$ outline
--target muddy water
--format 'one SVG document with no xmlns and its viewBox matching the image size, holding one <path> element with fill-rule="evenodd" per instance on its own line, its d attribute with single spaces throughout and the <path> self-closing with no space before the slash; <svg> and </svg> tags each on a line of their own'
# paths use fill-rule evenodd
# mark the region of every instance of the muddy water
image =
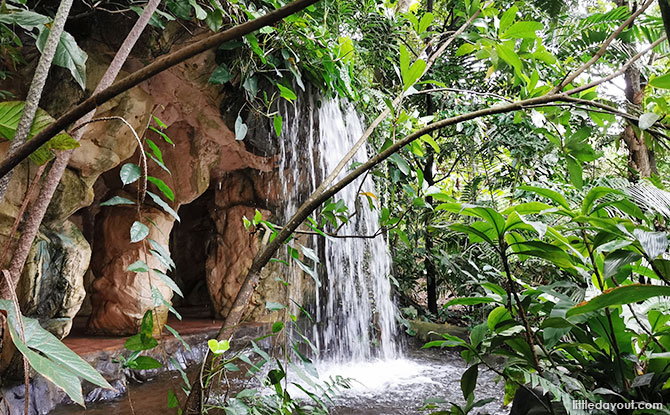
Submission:
<svg viewBox="0 0 670 415">
<path fill-rule="evenodd" d="M 460 387 L 460 377 L 466 366 L 457 353 L 428 350 L 410 351 L 407 357 L 399 359 L 343 364 L 321 364 L 318 369 L 322 379 L 326 379 L 330 376 L 341 375 L 353 379 L 352 388 L 344 392 L 334 400 L 333 415 L 392 415 L 427 414 L 432 411 L 420 411 L 426 398 L 442 398 L 449 402 L 464 403 Z M 103 415 L 132 415 L 169 414 L 177 412 L 167 409 L 167 390 L 177 388 L 181 381 L 178 375 L 172 377 L 165 375 L 145 384 L 130 384 L 130 399 L 126 397 L 118 402 L 98 403 L 89 404 L 86 410 L 73 406 L 62 406 L 50 413 L 54 415 L 98 414 Z M 509 409 L 502 408 L 503 384 L 495 384 L 493 372 L 480 370 L 476 392 L 476 399 L 494 398 L 495 400 L 474 413 L 497 415 L 507 414 Z M 444 404 L 442 409 L 448 409 L 448 404 Z"/>
</svg>

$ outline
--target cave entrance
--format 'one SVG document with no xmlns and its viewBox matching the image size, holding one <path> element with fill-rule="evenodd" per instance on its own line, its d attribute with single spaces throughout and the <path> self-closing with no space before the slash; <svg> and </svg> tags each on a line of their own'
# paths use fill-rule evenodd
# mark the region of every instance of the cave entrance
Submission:
<svg viewBox="0 0 670 415">
<path fill-rule="evenodd" d="M 191 203 L 181 206 L 178 211 L 181 221 L 175 223 L 170 234 L 169 249 L 176 267 L 169 274 L 177 284 L 184 295 L 182 299 L 176 292 L 172 299 L 173 305 L 184 318 L 215 318 L 214 308 L 207 284 L 207 275 L 206 264 L 210 251 L 211 244 L 216 242 L 216 225 L 210 214 L 214 207 L 214 190 L 210 188 Z"/>
</svg>

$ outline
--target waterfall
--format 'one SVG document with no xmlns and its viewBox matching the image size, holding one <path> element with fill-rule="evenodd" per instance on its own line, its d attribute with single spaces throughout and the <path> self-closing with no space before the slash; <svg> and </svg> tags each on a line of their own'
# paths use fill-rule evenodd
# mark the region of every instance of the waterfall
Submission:
<svg viewBox="0 0 670 415">
<path fill-rule="evenodd" d="M 313 331 L 313 340 L 319 350 L 319 359 L 337 362 L 369 360 L 373 358 L 389 359 L 397 357 L 395 313 L 390 284 L 391 260 L 386 241 L 382 234 L 374 238 L 330 238 L 318 241 L 313 237 L 313 246 L 319 246 L 319 255 L 322 259 L 322 287 L 317 289 Z M 280 142 L 280 175 L 284 192 L 287 196 L 282 207 L 284 219 L 290 217 L 300 204 L 335 167 L 363 134 L 364 128 L 353 106 L 336 99 L 320 99 L 310 94 L 305 94 L 301 101 L 294 104 L 282 103 L 280 107 L 284 125 Z M 352 214 L 358 203 L 358 212 L 338 231 L 339 235 L 371 235 L 378 230 L 379 205 L 374 196 L 375 210 L 371 210 L 365 194 L 377 194 L 371 175 L 358 179 L 334 196 L 334 201 L 342 200 Z M 337 179 L 348 173 L 350 164 L 367 160 L 368 147 L 363 145 Z"/>
</svg>

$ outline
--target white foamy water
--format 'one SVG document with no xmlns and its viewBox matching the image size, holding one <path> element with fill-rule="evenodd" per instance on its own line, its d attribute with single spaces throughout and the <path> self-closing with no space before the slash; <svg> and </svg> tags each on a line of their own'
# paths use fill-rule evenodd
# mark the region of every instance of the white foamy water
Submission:
<svg viewBox="0 0 670 415">
<path fill-rule="evenodd" d="M 341 362 L 364 362 L 374 358 L 391 359 L 399 357 L 399 352 L 395 341 L 396 335 L 395 312 L 389 280 L 391 261 L 386 241 L 382 235 L 369 239 L 330 239 L 319 245 L 313 238 L 313 246 L 320 246 L 320 255 L 323 259 L 322 287 L 316 291 L 315 321 L 312 337 L 319 351 L 318 360 Z M 284 128 L 280 142 L 280 171 L 283 189 L 287 196 L 284 206 L 284 217 L 289 218 L 305 198 L 335 167 L 363 134 L 364 128 L 358 115 L 352 106 L 335 99 L 321 100 L 309 95 L 302 104 L 284 104 L 280 110 L 284 118 Z M 341 235 L 370 235 L 378 230 L 378 210 L 371 211 L 367 199 L 362 193 L 377 194 L 374 183 L 369 176 L 361 186 L 361 177 L 334 196 L 334 201 L 342 200 L 352 214 L 359 203 L 358 213 L 338 231 Z M 349 164 L 365 162 L 368 158 L 367 144 L 361 147 Z M 349 169 L 345 167 L 339 178 L 348 173 Z"/>
</svg>

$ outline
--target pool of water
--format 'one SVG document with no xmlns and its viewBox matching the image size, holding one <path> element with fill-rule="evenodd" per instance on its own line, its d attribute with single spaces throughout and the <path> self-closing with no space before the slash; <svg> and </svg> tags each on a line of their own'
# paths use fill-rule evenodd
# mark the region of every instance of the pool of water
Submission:
<svg viewBox="0 0 670 415">
<path fill-rule="evenodd" d="M 441 398 L 448 402 L 463 404 L 464 400 L 460 388 L 460 376 L 467 368 L 460 356 L 453 352 L 440 352 L 419 350 L 411 352 L 407 357 L 393 360 L 325 365 L 320 368 L 321 377 L 337 374 L 354 379 L 351 389 L 346 390 L 335 400 L 336 406 L 333 413 L 339 415 L 399 415 L 423 413 L 427 414 L 433 411 L 420 411 L 427 398 Z M 502 399 L 504 392 L 502 383 L 495 385 L 493 372 L 480 370 L 477 389 L 475 393 L 476 399 L 492 398 L 495 400 L 474 413 L 497 415 L 507 414 L 510 410 L 502 407 Z M 444 403 L 441 408 L 446 409 L 451 405 Z"/>
<path fill-rule="evenodd" d="M 333 415 L 386 415 L 427 414 L 432 411 L 420 411 L 426 398 L 442 398 L 447 401 L 463 404 L 464 400 L 460 388 L 460 376 L 467 367 L 458 354 L 450 351 L 422 350 L 413 350 L 406 357 L 400 359 L 350 363 L 322 363 L 317 366 L 321 379 L 327 379 L 331 376 L 339 375 L 352 379 L 352 387 L 343 391 L 334 401 Z M 52 415 L 77 415 L 81 414 L 106 415 L 145 415 L 158 413 L 169 414 L 177 412 L 167 409 L 167 398 L 168 390 L 178 390 L 181 380 L 178 374 L 164 374 L 150 382 L 142 384 L 130 384 L 129 395 L 116 402 L 92 403 L 85 409 L 76 406 L 64 405 L 51 412 Z M 495 374 L 487 370 L 480 370 L 476 392 L 476 399 L 494 398 L 494 401 L 472 413 L 497 415 L 508 414 L 509 408 L 502 408 L 503 385 L 494 383 Z M 298 396 L 297 391 L 292 391 L 293 396 Z M 447 409 L 448 404 L 444 404 L 442 408 Z"/>
</svg>

